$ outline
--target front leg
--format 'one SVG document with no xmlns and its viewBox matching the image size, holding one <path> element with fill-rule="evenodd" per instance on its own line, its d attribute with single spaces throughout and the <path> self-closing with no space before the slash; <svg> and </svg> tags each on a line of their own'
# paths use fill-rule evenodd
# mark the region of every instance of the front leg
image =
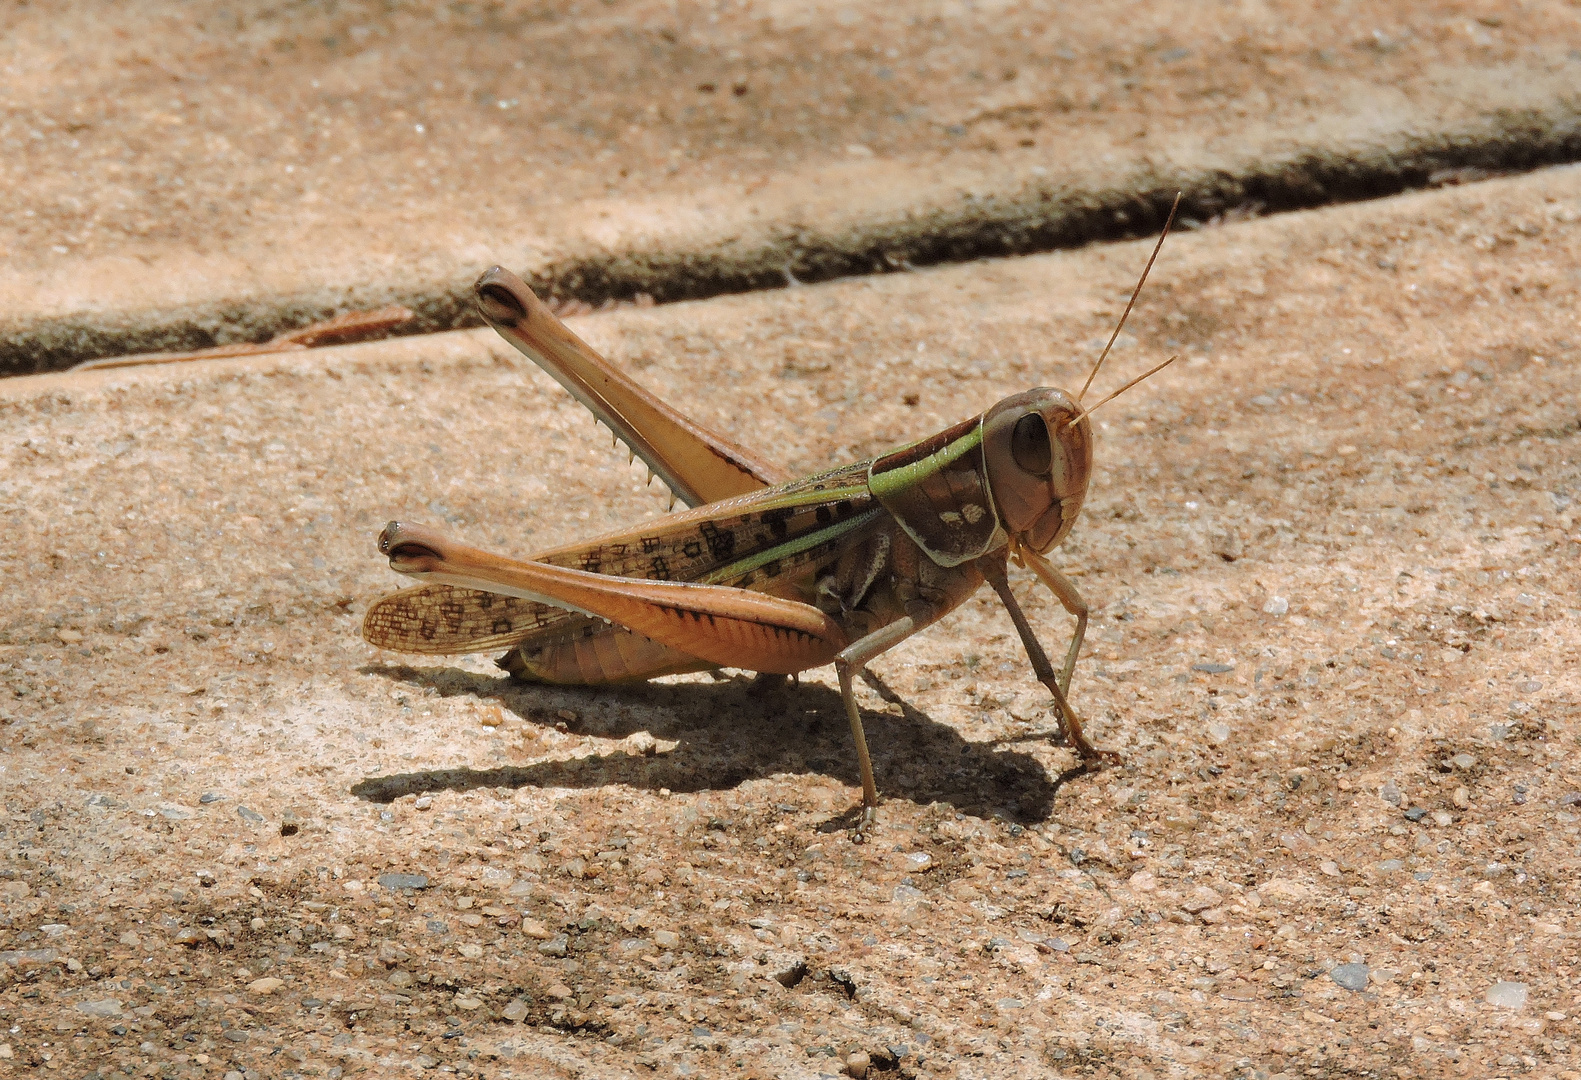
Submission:
<svg viewBox="0 0 1581 1080">
<path fill-rule="evenodd" d="M 875 821 L 878 794 L 860 713 L 853 691 L 853 677 L 870 661 L 916 632 L 920 625 L 908 615 L 861 638 L 844 649 L 836 656 L 835 662 L 843 702 L 845 706 L 856 746 L 863 792 L 863 812 L 861 820 L 853 835 L 855 842 L 863 841 Z"/>
<path fill-rule="evenodd" d="M 1054 696 L 1061 725 L 1067 740 L 1090 767 L 1105 762 L 1119 763 L 1118 755 L 1095 747 L 1085 738 L 1080 720 L 1072 708 L 1053 668 L 1020 607 L 1009 585 L 1004 554 L 1000 553 L 977 560 L 975 565 L 1002 600 L 1021 638 L 1036 676 Z"/>
<path fill-rule="evenodd" d="M 1090 610 L 1073 583 L 1046 559 L 1032 550 L 1017 546 L 1015 552 L 1017 559 L 1030 568 L 1060 601 L 1067 611 L 1076 618 L 1076 624 L 1059 679 L 1061 689 L 1068 698 L 1074 667 L 1083 643 Z"/>
</svg>

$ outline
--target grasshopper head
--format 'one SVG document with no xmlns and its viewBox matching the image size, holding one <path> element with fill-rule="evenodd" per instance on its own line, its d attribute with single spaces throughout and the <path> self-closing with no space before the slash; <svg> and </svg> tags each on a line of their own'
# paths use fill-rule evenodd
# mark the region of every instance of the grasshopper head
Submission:
<svg viewBox="0 0 1581 1080">
<path fill-rule="evenodd" d="M 1089 419 L 1063 390 L 1037 388 L 1002 400 L 985 414 L 983 422 L 983 449 L 989 484 L 1002 527 L 1019 543 L 1040 553 L 1047 552 L 1070 531 L 1078 515 L 1087 490 L 1093 455 L 1093 436 Z"/>
</svg>

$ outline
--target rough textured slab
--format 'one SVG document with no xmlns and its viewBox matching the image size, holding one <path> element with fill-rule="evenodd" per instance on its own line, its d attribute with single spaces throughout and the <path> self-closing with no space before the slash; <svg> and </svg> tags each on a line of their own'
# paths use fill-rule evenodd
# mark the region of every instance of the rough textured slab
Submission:
<svg viewBox="0 0 1581 1080">
<path fill-rule="evenodd" d="M 882 790 L 882 832 L 865 848 L 821 828 L 856 799 L 853 757 L 828 674 L 768 697 L 701 677 L 619 692 L 513 689 L 480 662 L 406 664 L 358 642 L 359 611 L 392 582 L 372 543 L 386 517 L 411 516 L 520 552 L 662 509 L 561 392 L 479 332 L 336 349 L 320 355 L 12 380 L 1 385 L 0 558 L 0 776 L 8 812 L 0 876 L 0 995 L 13 1073 L 32 1074 L 46 1055 L 76 1068 L 284 1069 L 392 1072 L 415 1063 L 510 1075 L 829 1075 L 854 1051 L 925 1076 L 1278 1074 L 1492 1075 L 1527 1057 L 1543 1076 L 1574 1069 L 1578 676 L 1581 170 L 1570 170 L 1203 231 L 1172 241 L 1105 386 L 1172 349 L 1184 362 L 1104 411 L 1090 510 L 1058 557 L 1097 611 L 1073 699 L 1127 766 L 1073 782 L 1006 617 L 979 602 L 873 665 L 892 695 L 863 690 Z M 677 402 L 804 469 L 924 434 L 1030 383 L 1076 384 L 1146 253 L 1135 244 L 586 318 L 576 328 Z M 1055 642 L 1069 621 L 1030 580 L 1017 579 L 1034 619 Z"/>
<path fill-rule="evenodd" d="M 1577 156 L 1578 9 L 1560 2 L 1507 6 L 1427 2 L 1373 9 L 1295 4 L 964 5 L 936 0 L 877 6 L 795 0 L 700 7 L 636 0 L 576 7 L 346 4 L 249 10 L 207 2 L 8 7 L 0 21 L 0 172 L 11 206 L 0 230 L 0 371 L 33 371 L 95 356 L 257 340 L 344 310 L 406 303 L 429 329 L 468 324 L 465 289 L 484 267 L 499 261 L 567 295 L 675 299 L 926 262 L 1062 246 L 1154 227 L 1175 188 L 1189 191 L 1188 217 L 1397 191 L 1458 167 L 1515 168 Z"/>
</svg>

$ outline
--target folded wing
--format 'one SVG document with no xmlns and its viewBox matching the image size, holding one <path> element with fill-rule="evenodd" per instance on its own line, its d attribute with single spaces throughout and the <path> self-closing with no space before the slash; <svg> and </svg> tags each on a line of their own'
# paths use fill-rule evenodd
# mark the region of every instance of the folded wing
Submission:
<svg viewBox="0 0 1581 1080">
<path fill-rule="evenodd" d="M 378 647 L 395 651 L 433 655 L 451 655 L 511 648 L 537 633 L 552 631 L 574 632 L 578 625 L 596 621 L 579 614 L 531 600 L 436 583 L 401 590 L 374 602 L 365 615 L 363 633 L 366 640 Z"/>
</svg>

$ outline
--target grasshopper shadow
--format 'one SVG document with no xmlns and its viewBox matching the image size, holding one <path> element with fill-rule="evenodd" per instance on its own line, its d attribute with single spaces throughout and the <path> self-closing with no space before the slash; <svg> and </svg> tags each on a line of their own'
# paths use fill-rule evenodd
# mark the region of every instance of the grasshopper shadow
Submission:
<svg viewBox="0 0 1581 1080">
<path fill-rule="evenodd" d="M 819 685 L 795 683 L 768 690 L 744 680 L 677 684 L 650 683 L 598 688 L 536 686 L 451 668 L 369 665 L 360 670 L 445 697 L 467 697 L 495 703 L 534 726 L 557 727 L 563 710 L 577 718 L 566 722 L 567 733 L 619 739 L 642 730 L 678 744 L 674 750 L 645 758 L 622 753 L 497 767 L 436 769 L 366 778 L 352 787 L 352 795 L 385 804 L 405 795 L 445 790 L 535 787 L 593 788 L 616 784 L 684 792 L 730 789 L 750 780 L 788 774 L 820 773 L 852 786 L 859 784 L 855 751 L 839 692 Z M 1048 819 L 1059 787 L 1079 770 L 1052 778 L 1031 754 L 964 741 L 956 731 L 916 710 L 871 674 L 867 682 L 903 713 L 864 711 L 863 718 L 879 788 L 889 798 L 919 802 L 944 801 L 969 814 L 1031 824 Z"/>
</svg>

